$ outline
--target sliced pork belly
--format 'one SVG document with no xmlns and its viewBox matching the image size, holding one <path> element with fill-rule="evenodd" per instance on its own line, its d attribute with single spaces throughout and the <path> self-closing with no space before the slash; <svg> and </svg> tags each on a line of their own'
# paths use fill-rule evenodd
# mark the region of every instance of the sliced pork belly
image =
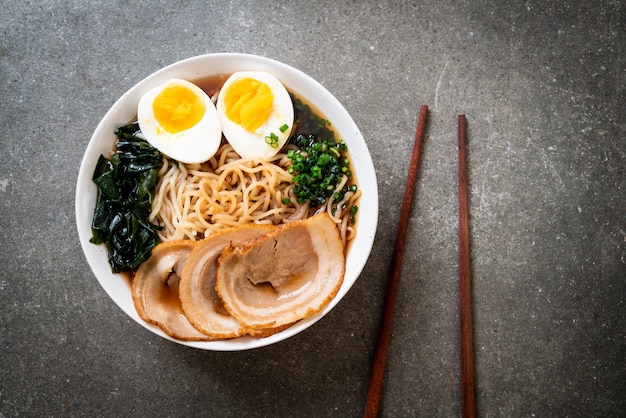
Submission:
<svg viewBox="0 0 626 418">
<path fill-rule="evenodd" d="M 336 225 L 328 214 L 322 213 L 307 219 L 283 225 L 242 246 L 231 245 L 223 251 L 217 262 L 216 283 L 216 290 L 225 307 L 237 320 L 243 326 L 255 329 L 277 327 L 292 323 L 316 313 L 323 309 L 337 293 L 343 281 L 345 270 L 344 248 Z"/>
<path fill-rule="evenodd" d="M 275 226 L 250 224 L 238 227 L 234 227 L 211 235 L 198 243 L 185 263 L 180 282 L 179 295 L 183 310 L 188 319 L 197 329 L 214 338 L 233 338 L 247 334 L 247 327 L 242 325 L 224 309 L 222 302 L 215 291 L 216 275 L 216 261 L 223 249 L 231 245 L 241 245 L 273 230 Z M 269 336 L 276 331 L 270 331 L 256 334 L 255 336 Z"/>
<path fill-rule="evenodd" d="M 184 264 L 196 243 L 188 240 L 177 240 L 159 244 L 152 251 L 151 257 L 139 267 L 133 279 L 131 288 L 133 301 L 138 314 L 144 321 L 157 325 L 166 333 L 174 338 L 191 341 L 203 341 L 212 339 L 196 329 L 187 319 L 182 310 L 179 298 L 179 278 Z"/>
</svg>

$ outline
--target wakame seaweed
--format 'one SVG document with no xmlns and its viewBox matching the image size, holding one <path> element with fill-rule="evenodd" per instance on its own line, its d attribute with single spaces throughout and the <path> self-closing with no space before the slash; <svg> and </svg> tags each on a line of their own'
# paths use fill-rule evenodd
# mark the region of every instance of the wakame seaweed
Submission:
<svg viewBox="0 0 626 418">
<path fill-rule="evenodd" d="M 159 242 L 156 232 L 160 227 L 149 222 L 148 217 L 150 213 L 159 169 L 162 164 L 162 154 L 140 137 L 138 123 L 119 127 L 115 134 L 118 139 L 115 151 L 109 160 L 101 155 L 98 161 L 92 178 L 98 189 L 96 205 L 92 222 L 92 236 L 90 243 L 107 245 L 109 261 L 114 272 L 119 272 L 136 269 L 141 263 L 149 258 L 152 250 Z"/>
</svg>

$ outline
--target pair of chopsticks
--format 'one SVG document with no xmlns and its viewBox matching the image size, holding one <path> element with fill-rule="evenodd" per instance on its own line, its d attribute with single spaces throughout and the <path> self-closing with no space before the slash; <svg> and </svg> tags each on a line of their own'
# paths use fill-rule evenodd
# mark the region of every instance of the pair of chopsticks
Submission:
<svg viewBox="0 0 626 418">
<path fill-rule="evenodd" d="M 391 264 L 375 350 L 372 370 L 364 415 L 365 418 L 372 418 L 377 416 L 387 355 L 391 334 L 394 310 L 405 247 L 408 223 L 412 205 L 418 169 L 428 113 L 428 107 L 424 104 L 420 110 L 414 142 L 396 236 Z M 460 340 L 461 386 L 461 412 L 463 418 L 473 418 L 475 414 L 473 363 L 473 342 L 469 239 L 468 202 L 467 191 L 468 187 L 467 166 L 466 122 L 465 115 L 460 114 L 458 118 L 458 176 L 459 220 L 459 268 L 460 290 Z"/>
</svg>

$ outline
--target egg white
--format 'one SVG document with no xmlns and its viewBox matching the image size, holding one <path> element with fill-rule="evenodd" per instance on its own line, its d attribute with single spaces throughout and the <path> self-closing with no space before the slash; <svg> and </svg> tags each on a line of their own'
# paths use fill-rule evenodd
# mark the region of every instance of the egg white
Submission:
<svg viewBox="0 0 626 418">
<path fill-rule="evenodd" d="M 139 126 L 143 135 L 148 142 L 168 157 L 183 163 L 199 163 L 209 160 L 217 151 L 221 142 L 222 130 L 215 106 L 205 92 L 194 84 L 182 79 L 170 79 L 169 81 L 152 89 L 142 96 L 139 102 L 137 114 Z M 175 133 L 169 133 L 161 126 L 154 114 L 153 103 L 156 97 L 167 87 L 176 85 L 185 87 L 193 92 L 204 105 L 205 111 L 200 121 L 188 129 Z"/>
<path fill-rule="evenodd" d="M 267 160 L 278 153 L 288 139 L 293 127 L 294 117 L 293 103 L 284 85 L 274 76 L 266 72 L 254 71 L 244 71 L 232 74 L 223 85 L 218 96 L 217 105 L 217 111 L 225 138 L 242 158 L 258 160 L 263 159 Z M 252 133 L 229 118 L 226 113 L 225 97 L 231 84 L 238 80 L 247 78 L 255 79 L 268 85 L 274 96 L 272 112 L 264 123 Z M 266 142 L 266 137 L 276 134 L 277 140 L 274 147 Z M 286 125 L 287 129 L 282 132 L 280 128 Z"/>
</svg>

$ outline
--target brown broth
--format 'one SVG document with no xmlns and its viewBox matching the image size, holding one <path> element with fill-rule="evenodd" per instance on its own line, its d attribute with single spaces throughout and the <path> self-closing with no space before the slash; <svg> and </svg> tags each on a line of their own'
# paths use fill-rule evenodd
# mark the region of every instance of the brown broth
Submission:
<svg viewBox="0 0 626 418">
<path fill-rule="evenodd" d="M 124 271 L 119 273 L 118 273 L 120 277 L 122 277 L 125 283 L 130 287 L 131 287 L 134 276 L 134 271 Z"/>
<path fill-rule="evenodd" d="M 192 82 L 203 90 L 209 97 L 213 97 L 221 88 L 230 75 L 228 74 L 219 74 L 217 75 L 208 76 L 201 78 L 197 79 Z"/>
</svg>

